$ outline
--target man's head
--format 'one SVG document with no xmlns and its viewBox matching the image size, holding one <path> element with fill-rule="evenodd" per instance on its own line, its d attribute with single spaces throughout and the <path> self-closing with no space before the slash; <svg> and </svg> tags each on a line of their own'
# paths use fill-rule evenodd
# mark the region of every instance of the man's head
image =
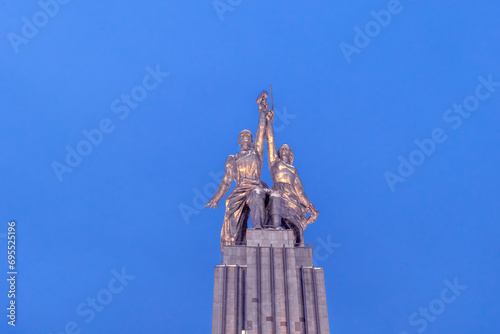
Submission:
<svg viewBox="0 0 500 334">
<path fill-rule="evenodd" d="M 251 148 L 253 142 L 253 138 L 251 133 L 250 131 L 245 129 L 246 130 L 242 130 L 238 136 L 238 142 L 241 147 L 243 150 L 247 150 Z"/>
<path fill-rule="evenodd" d="M 289 145 L 285 144 L 284 144 L 279 148 L 278 153 L 278 155 L 280 159 L 284 162 L 288 164 L 293 164 L 294 156 L 293 151 Z"/>
</svg>

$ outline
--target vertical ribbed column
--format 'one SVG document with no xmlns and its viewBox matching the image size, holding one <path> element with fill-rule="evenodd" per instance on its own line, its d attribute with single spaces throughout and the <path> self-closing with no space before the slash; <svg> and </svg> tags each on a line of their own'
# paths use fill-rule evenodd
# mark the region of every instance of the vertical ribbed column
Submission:
<svg viewBox="0 0 500 334">
<path fill-rule="evenodd" d="M 316 274 L 314 266 L 312 268 L 312 280 L 314 292 L 315 308 L 315 317 L 316 330 L 317 334 L 321 334 L 321 330 L 319 314 L 318 301 L 317 287 L 316 280 Z"/>
<path fill-rule="evenodd" d="M 324 321 L 323 317 L 327 317 L 326 306 L 326 297 L 324 287 L 324 280 L 321 268 L 304 267 L 298 269 L 298 274 L 301 293 L 300 302 L 301 319 L 303 322 L 303 333 L 310 334 L 325 334 L 329 333 L 328 323 Z M 313 281 L 315 277 L 317 281 Z M 321 332 L 317 331 L 321 328 Z"/>
<path fill-rule="evenodd" d="M 246 325 L 246 312 L 247 314 L 246 307 L 246 275 L 247 271 L 246 268 L 241 267 L 240 270 L 240 276 L 239 284 L 240 288 L 239 297 L 238 329 L 236 333 L 241 334 Z"/>
<path fill-rule="evenodd" d="M 258 307 L 257 276 L 257 247 L 247 247 L 246 251 L 247 261 L 246 286 L 246 294 L 245 298 L 246 314 L 245 327 L 247 334 L 258 334 Z"/>
<path fill-rule="evenodd" d="M 287 329 L 286 316 L 286 307 L 284 277 L 284 270 L 283 263 L 284 265 L 283 251 L 282 247 L 273 248 L 273 253 L 274 281 L 275 301 L 274 305 L 275 309 L 275 321 L 276 329 L 278 334 L 287 334 L 286 327 Z"/>
<path fill-rule="evenodd" d="M 216 266 L 215 272 L 212 334 L 241 334 L 243 329 L 248 334 L 329 334 L 329 328 L 323 268 L 314 268 L 312 261 L 312 249 L 307 247 L 292 247 L 293 235 L 292 231 L 259 230 L 247 232 L 248 246 L 227 246 L 224 251 L 224 266 Z"/>
<path fill-rule="evenodd" d="M 318 299 L 318 305 L 320 324 L 321 330 L 321 334 L 329 334 L 330 332 L 328 314 L 327 308 L 326 291 L 324 275 L 324 268 L 314 268 L 316 279 L 316 283 Z"/>
<path fill-rule="evenodd" d="M 261 247 L 261 309 L 260 307 L 261 315 L 261 328 L 263 334 L 272 334 L 272 328 L 273 322 L 272 315 L 271 302 L 272 298 L 271 293 L 271 286 L 270 281 L 271 277 L 270 266 L 270 248 L 266 247 Z"/>
<path fill-rule="evenodd" d="M 258 321 L 257 328 L 257 332 L 258 334 L 262 334 L 262 278 L 261 255 L 261 250 L 260 245 L 257 246 L 256 255 L 257 276 L 256 280 L 257 284 L 257 323 Z"/>
<path fill-rule="evenodd" d="M 240 288 L 239 269 L 239 265 L 236 265 L 236 274 L 235 287 L 235 291 L 236 301 L 234 309 L 235 325 L 235 329 L 234 334 L 239 334 L 239 320 L 240 308 L 239 310 L 240 304 L 240 293 L 241 289 Z"/>
<path fill-rule="evenodd" d="M 310 324 L 308 317 L 308 296 L 306 286 L 306 280 L 303 266 L 301 266 L 300 271 L 300 280 L 302 296 L 302 301 L 301 299 L 302 304 L 304 323 L 305 334 L 309 334 L 309 322 Z"/>
<path fill-rule="evenodd" d="M 231 334 L 235 333 L 236 329 L 236 303 L 238 296 L 236 292 L 236 282 L 237 270 L 236 266 L 227 266 L 227 270 L 226 295 L 226 303 L 225 308 L 226 312 L 225 317 L 225 322 L 226 324 L 224 334 Z"/>
<path fill-rule="evenodd" d="M 271 244 L 270 249 L 270 273 L 271 295 L 271 302 L 272 320 L 273 324 L 272 325 L 272 334 L 276 334 L 276 325 L 277 321 L 275 311 L 275 275 L 274 270 L 275 272 L 274 265 L 274 250 Z"/>
<path fill-rule="evenodd" d="M 299 294 L 298 289 L 299 285 L 299 281 L 297 279 L 297 272 L 296 265 L 295 252 L 293 247 L 286 247 L 285 250 L 286 254 L 287 266 L 286 270 L 287 276 L 288 304 L 288 318 L 290 329 L 290 334 L 296 334 L 301 333 L 300 324 Z"/>
<path fill-rule="evenodd" d="M 228 275 L 227 270 L 227 265 L 224 265 L 223 285 L 222 312 L 222 334 L 226 334 L 226 330 L 227 304 L 227 279 Z"/>
<path fill-rule="evenodd" d="M 214 282 L 214 286 L 213 309 L 212 330 L 212 334 L 222 334 L 223 314 L 222 310 L 223 308 L 223 295 L 224 273 L 224 266 L 215 266 Z"/>
</svg>

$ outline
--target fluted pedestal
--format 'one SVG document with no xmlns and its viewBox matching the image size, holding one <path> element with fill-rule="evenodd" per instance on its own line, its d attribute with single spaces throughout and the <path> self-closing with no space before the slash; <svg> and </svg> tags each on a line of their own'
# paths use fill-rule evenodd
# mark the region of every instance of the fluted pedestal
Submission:
<svg viewBox="0 0 500 334">
<path fill-rule="evenodd" d="M 323 268 L 314 268 L 312 259 L 313 248 L 307 244 L 294 247 L 294 236 L 292 230 L 261 230 L 247 229 L 247 246 L 223 246 L 223 263 L 215 268 L 212 334 L 330 334 L 329 328 Z"/>
</svg>

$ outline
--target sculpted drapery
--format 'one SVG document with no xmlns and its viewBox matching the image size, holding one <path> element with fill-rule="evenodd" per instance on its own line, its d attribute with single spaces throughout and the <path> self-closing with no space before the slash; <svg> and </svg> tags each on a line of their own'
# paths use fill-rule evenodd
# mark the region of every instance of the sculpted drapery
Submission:
<svg viewBox="0 0 500 334">
<path fill-rule="evenodd" d="M 263 162 L 263 157 L 265 136 L 266 114 L 268 110 L 267 99 L 267 92 L 263 91 L 258 97 L 257 102 L 259 105 L 259 120 L 256 135 L 255 142 L 252 146 L 252 136 L 250 130 L 244 130 L 240 132 L 238 139 L 241 148 L 240 152 L 229 156 L 226 161 L 223 179 L 213 197 L 205 206 L 217 207 L 217 203 L 227 192 L 233 179 L 236 183 L 236 187 L 226 200 L 226 209 L 221 234 L 221 244 L 237 244 L 244 241 L 248 216 L 250 216 L 253 228 L 262 228 L 266 221 L 266 216 L 265 205 L 267 185 L 260 180 L 261 173 Z"/>
<path fill-rule="evenodd" d="M 241 131 L 238 137 L 240 152 L 230 156 L 226 159 L 224 176 L 213 198 L 205 205 L 213 208 L 218 207 L 218 202 L 227 192 L 234 179 L 236 187 L 226 199 L 226 207 L 221 234 L 221 245 L 242 244 L 245 240 L 247 221 L 250 215 L 252 227 L 257 229 L 266 228 L 282 229 L 293 229 L 296 243 L 303 243 L 303 232 L 307 225 L 315 221 L 319 213 L 307 197 L 296 169 L 292 164 L 294 158 L 292 149 L 286 144 L 281 146 L 277 153 L 276 149 L 273 126 L 274 112 L 269 107 L 267 101 L 268 94 L 264 90 L 257 99 L 259 110 L 259 119 L 254 145 L 251 132 L 247 130 Z M 271 190 L 260 178 L 263 162 L 264 140 L 267 139 L 269 166 L 273 183 Z M 308 211 L 311 215 L 305 218 Z"/>
</svg>

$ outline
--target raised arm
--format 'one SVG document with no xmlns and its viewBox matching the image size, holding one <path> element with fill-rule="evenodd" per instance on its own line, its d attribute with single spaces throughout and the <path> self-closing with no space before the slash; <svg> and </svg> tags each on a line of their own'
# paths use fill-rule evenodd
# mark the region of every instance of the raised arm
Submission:
<svg viewBox="0 0 500 334">
<path fill-rule="evenodd" d="M 225 165 L 225 171 L 221 182 L 216 192 L 210 201 L 204 205 L 212 208 L 218 208 L 218 203 L 222 197 L 226 194 L 229 188 L 234 177 L 234 156 L 230 155 L 227 159 Z"/>
<path fill-rule="evenodd" d="M 278 158 L 277 153 L 274 135 L 273 123 L 274 115 L 274 114 L 271 110 L 268 114 L 267 119 L 266 132 L 267 144 L 268 152 L 269 168 L 271 168 L 276 162 Z"/>
<path fill-rule="evenodd" d="M 254 146 L 261 159 L 262 162 L 263 160 L 263 150 L 265 137 L 266 117 L 266 112 L 267 110 L 263 108 L 259 105 L 259 121 L 258 126 L 255 137 L 255 141 Z"/>
</svg>

